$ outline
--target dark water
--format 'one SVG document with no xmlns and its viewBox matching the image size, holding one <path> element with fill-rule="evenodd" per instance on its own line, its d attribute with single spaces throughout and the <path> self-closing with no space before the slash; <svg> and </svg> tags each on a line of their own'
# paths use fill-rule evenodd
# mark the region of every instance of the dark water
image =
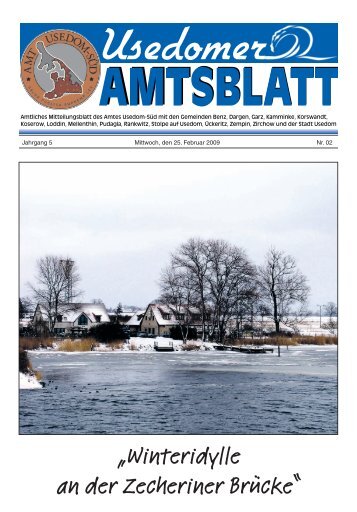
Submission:
<svg viewBox="0 0 357 512">
<path fill-rule="evenodd" d="M 40 390 L 20 390 L 20 433 L 26 434 L 337 434 L 337 410 L 336 347 L 296 347 L 282 350 L 282 357 L 278 358 L 276 354 L 247 354 L 220 352 L 135 353 L 131 352 L 92 353 L 79 353 L 39 352 L 30 354 L 33 366 L 41 371 L 46 387 Z"/>
</svg>

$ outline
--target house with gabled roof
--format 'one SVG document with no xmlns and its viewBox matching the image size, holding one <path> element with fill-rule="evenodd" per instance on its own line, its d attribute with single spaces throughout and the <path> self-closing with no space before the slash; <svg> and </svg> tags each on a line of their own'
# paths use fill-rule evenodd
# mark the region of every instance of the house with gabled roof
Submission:
<svg viewBox="0 0 357 512">
<path fill-rule="evenodd" d="M 141 324 L 143 317 L 145 313 L 145 309 L 141 311 L 137 311 L 133 313 L 130 319 L 125 322 L 125 325 L 129 327 L 130 335 L 135 336 L 141 329 Z"/>
<path fill-rule="evenodd" d="M 175 326 L 182 325 L 199 328 L 201 325 L 201 316 L 198 308 L 183 306 L 176 306 L 158 303 L 152 303 L 147 306 L 140 325 L 140 330 L 149 334 L 154 334 L 160 336 L 170 334 L 170 329 Z"/>
<path fill-rule="evenodd" d="M 82 335 L 87 333 L 89 329 L 103 323 L 111 322 L 105 306 L 103 303 L 78 303 L 76 304 L 70 304 L 63 306 L 57 316 L 54 327 L 54 334 L 59 335 L 68 335 L 72 334 L 77 335 Z M 35 311 L 33 319 L 33 325 L 35 329 L 43 330 L 46 325 L 48 326 L 48 316 L 44 307 L 40 304 L 38 304 Z"/>
</svg>

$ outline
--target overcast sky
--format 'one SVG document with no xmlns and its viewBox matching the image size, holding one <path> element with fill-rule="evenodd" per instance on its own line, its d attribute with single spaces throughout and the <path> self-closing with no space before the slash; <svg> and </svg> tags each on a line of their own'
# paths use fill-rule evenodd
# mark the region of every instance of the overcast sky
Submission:
<svg viewBox="0 0 357 512">
<path fill-rule="evenodd" d="M 160 295 L 157 283 L 161 270 L 169 261 L 170 253 L 190 237 L 221 238 L 244 248 L 254 263 L 261 264 L 267 250 L 271 245 L 295 257 L 299 268 L 307 277 L 311 286 L 310 307 L 315 310 L 317 305 L 336 300 L 337 292 L 337 183 L 336 164 L 318 163 L 231 164 L 213 163 L 137 163 L 99 164 L 38 163 L 20 165 L 20 296 L 30 295 L 26 283 L 35 281 L 36 259 L 49 254 L 70 257 L 77 262 L 82 280 L 83 301 L 101 298 L 107 306 L 115 306 L 119 301 L 125 304 L 145 306 Z"/>
</svg>

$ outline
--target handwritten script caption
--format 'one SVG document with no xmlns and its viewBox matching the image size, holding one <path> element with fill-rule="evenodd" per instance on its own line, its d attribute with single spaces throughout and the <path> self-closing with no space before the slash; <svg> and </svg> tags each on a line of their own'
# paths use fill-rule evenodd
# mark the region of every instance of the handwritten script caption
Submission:
<svg viewBox="0 0 357 512">
<path fill-rule="evenodd" d="M 276 475 L 268 477 L 255 474 L 247 479 L 235 474 L 227 479 L 198 480 L 193 477 L 182 480 L 172 480 L 162 475 L 144 481 L 134 477 L 128 478 L 124 477 L 117 480 L 107 481 L 98 475 L 89 481 L 83 482 L 69 480 L 61 482 L 57 487 L 57 495 L 63 495 L 70 494 L 77 495 L 81 494 L 92 495 L 124 494 L 129 495 L 150 495 L 154 494 L 173 495 L 248 494 L 279 495 L 291 494 L 297 483 L 301 481 L 299 473 L 293 473 L 291 478 L 281 478 Z M 195 449 L 184 451 L 175 451 L 167 449 L 156 451 L 142 447 L 138 449 L 129 449 L 127 456 L 117 463 L 117 470 L 136 465 L 147 465 L 157 467 L 167 467 L 175 465 L 197 467 L 204 466 L 211 470 L 218 470 L 220 466 L 235 467 L 241 462 L 241 453 L 233 450 L 230 446 L 223 446 L 217 452 L 208 446 L 202 451 Z"/>
</svg>

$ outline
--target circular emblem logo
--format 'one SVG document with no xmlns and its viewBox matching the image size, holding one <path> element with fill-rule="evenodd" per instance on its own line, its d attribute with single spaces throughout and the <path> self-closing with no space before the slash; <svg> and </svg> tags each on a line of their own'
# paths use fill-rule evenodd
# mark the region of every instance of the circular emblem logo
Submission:
<svg viewBox="0 0 357 512">
<path fill-rule="evenodd" d="M 52 30 L 36 37 L 26 49 L 21 59 L 21 76 L 23 84 L 26 90 L 33 99 L 42 105 L 54 109 L 68 109 L 79 105 L 88 99 L 94 91 L 98 83 L 100 75 L 100 62 L 97 52 L 89 41 L 81 35 L 75 32 L 67 30 Z"/>
</svg>

